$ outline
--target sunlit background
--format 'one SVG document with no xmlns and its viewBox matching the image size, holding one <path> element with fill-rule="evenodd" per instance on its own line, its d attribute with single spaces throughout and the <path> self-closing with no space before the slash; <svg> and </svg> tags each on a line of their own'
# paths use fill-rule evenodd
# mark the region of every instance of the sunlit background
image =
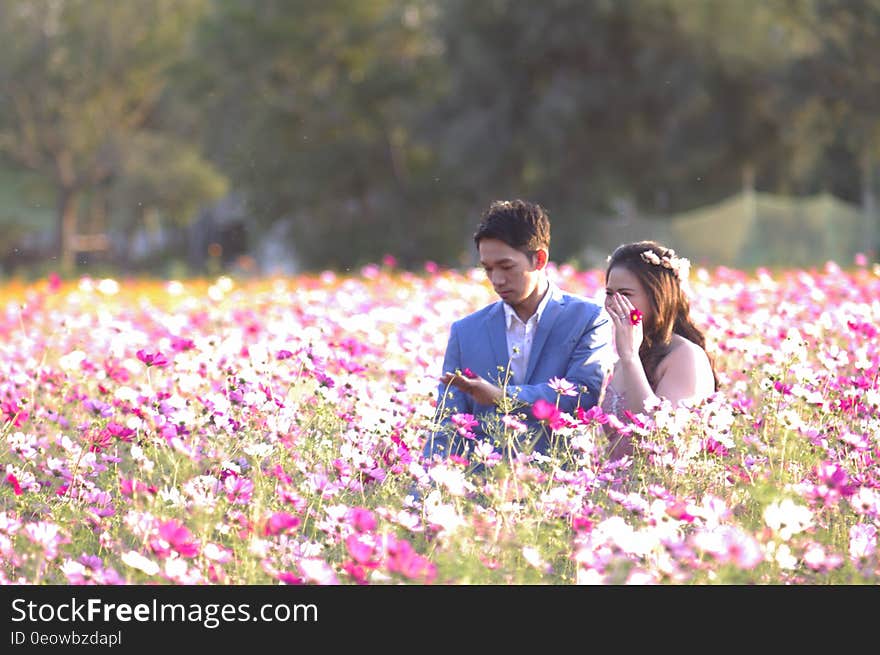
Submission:
<svg viewBox="0 0 880 655">
<path fill-rule="evenodd" d="M 3 0 L 0 4 L 0 260 L 4 277 L 140 274 L 178 278 L 227 272 L 245 275 L 353 269 L 391 255 L 402 269 L 473 264 L 472 236 L 480 211 L 495 198 L 523 197 L 545 205 L 553 222 L 552 260 L 582 267 L 598 266 L 615 244 L 637 238 L 658 238 L 699 264 L 749 268 L 851 264 L 860 253 L 875 261 L 878 248 L 877 183 L 880 154 L 880 8 L 879 0 L 484 0 Z"/>
</svg>

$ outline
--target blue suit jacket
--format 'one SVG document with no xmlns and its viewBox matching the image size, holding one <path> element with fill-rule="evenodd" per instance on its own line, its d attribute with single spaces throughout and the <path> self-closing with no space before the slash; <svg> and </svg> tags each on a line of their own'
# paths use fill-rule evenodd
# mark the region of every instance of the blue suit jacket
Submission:
<svg viewBox="0 0 880 655">
<path fill-rule="evenodd" d="M 581 393 L 577 396 L 559 396 L 559 409 L 573 414 L 578 405 L 586 409 L 597 404 L 602 384 L 609 367 L 613 348 L 611 344 L 612 326 L 601 306 L 584 298 L 566 293 L 551 283 L 548 290 L 551 295 L 538 324 L 534 337 L 527 367 L 525 384 L 507 384 L 507 395 L 529 406 L 514 410 L 513 414 L 526 414 L 529 429 L 541 428 L 541 423 L 534 419 L 530 406 L 540 398 L 556 405 L 558 393 L 547 384 L 552 377 L 563 378 L 574 384 Z M 475 373 L 501 386 L 509 363 L 505 316 L 501 300 L 452 323 L 443 364 L 443 372 L 470 369 Z M 439 429 L 429 436 L 423 452 L 427 456 L 463 452 L 465 440 L 455 435 L 448 416 L 457 413 L 472 413 L 480 423 L 473 431 L 477 438 L 498 438 L 499 434 L 486 434 L 487 416 L 498 415 L 496 406 L 479 405 L 467 394 L 441 383 L 438 387 L 437 414 Z M 544 454 L 549 446 L 549 434 L 544 430 L 533 449 Z"/>
</svg>

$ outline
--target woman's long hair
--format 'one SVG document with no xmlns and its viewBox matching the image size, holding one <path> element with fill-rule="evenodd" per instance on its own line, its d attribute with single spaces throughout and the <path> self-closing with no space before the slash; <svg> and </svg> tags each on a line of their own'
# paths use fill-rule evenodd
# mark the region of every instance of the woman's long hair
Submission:
<svg viewBox="0 0 880 655">
<path fill-rule="evenodd" d="M 674 251 L 654 241 L 648 240 L 619 245 L 607 260 L 606 279 L 612 268 L 619 266 L 625 268 L 638 277 L 646 292 L 652 308 L 652 317 L 646 318 L 643 328 L 644 338 L 638 353 L 652 389 L 656 387 L 656 373 L 658 364 L 670 350 L 673 334 L 677 334 L 697 344 L 705 351 L 706 340 L 704 334 L 691 320 L 689 302 L 683 290 L 679 275 L 687 275 L 687 269 L 681 266 L 682 260 L 676 257 Z M 707 352 L 715 383 L 715 390 L 718 390 L 718 379 L 715 371 L 714 358 Z"/>
</svg>

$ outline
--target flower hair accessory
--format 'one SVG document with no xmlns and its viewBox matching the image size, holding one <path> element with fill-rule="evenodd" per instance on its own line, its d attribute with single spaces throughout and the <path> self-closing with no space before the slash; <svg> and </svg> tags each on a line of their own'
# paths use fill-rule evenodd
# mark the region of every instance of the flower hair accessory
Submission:
<svg viewBox="0 0 880 655">
<path fill-rule="evenodd" d="M 662 257 L 652 250 L 648 249 L 641 253 L 642 260 L 650 264 L 671 270 L 681 283 L 688 279 L 690 265 L 689 260 L 685 258 L 676 256 L 674 250 L 668 248 Z"/>
<path fill-rule="evenodd" d="M 638 325 L 642 321 L 643 315 L 641 311 L 637 309 L 633 309 L 630 313 L 629 318 L 632 325 Z"/>
</svg>

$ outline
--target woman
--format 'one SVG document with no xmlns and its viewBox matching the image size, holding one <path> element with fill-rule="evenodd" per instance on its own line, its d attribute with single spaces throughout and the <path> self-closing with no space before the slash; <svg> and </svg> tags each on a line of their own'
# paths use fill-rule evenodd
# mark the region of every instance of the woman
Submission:
<svg viewBox="0 0 880 655">
<path fill-rule="evenodd" d="M 647 403 L 664 399 L 673 403 L 701 401 L 717 390 L 717 379 L 712 362 L 705 349 L 705 337 L 689 317 L 689 304 L 682 287 L 687 280 L 689 261 L 675 256 L 674 251 L 654 241 L 640 241 L 619 246 L 609 258 L 606 273 L 606 292 L 605 307 L 613 322 L 615 347 L 618 358 L 606 384 L 601 406 L 605 412 L 626 421 L 626 410 L 635 413 L 644 412 Z M 633 452 L 628 437 L 606 423 L 611 441 L 610 455 L 612 460 Z"/>
</svg>

